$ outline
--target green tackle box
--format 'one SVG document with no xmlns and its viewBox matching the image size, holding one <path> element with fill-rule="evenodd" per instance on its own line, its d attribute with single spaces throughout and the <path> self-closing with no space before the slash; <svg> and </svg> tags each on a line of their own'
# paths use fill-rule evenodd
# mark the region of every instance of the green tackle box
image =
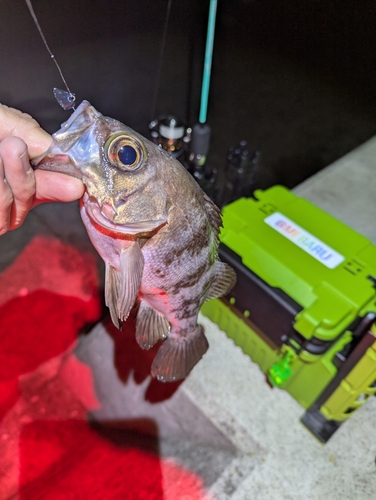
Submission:
<svg viewBox="0 0 376 500">
<path fill-rule="evenodd" d="M 256 191 L 253 198 L 242 198 L 224 207 L 223 214 L 224 227 L 221 233 L 220 258 L 232 266 L 237 274 L 237 283 L 227 297 L 206 302 L 201 312 L 213 321 L 261 367 L 271 385 L 285 389 L 307 410 L 301 420 L 321 442 L 326 442 L 342 423 L 347 419 L 376 392 L 376 247 L 366 238 L 307 201 L 298 197 L 282 186 L 275 186 L 264 191 Z"/>
</svg>

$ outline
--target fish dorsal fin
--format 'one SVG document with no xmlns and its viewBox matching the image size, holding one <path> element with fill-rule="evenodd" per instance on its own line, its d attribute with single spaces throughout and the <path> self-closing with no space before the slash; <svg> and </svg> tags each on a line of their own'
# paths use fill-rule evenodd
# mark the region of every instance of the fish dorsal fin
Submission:
<svg viewBox="0 0 376 500">
<path fill-rule="evenodd" d="M 220 228 L 222 225 L 221 211 L 208 196 L 204 193 L 204 202 L 205 210 L 208 215 L 211 224 L 216 235 L 220 234 L 219 233 Z"/>
<path fill-rule="evenodd" d="M 146 349 L 150 349 L 159 340 L 165 338 L 170 330 L 170 326 L 165 317 L 154 309 L 143 300 L 141 300 L 139 309 L 137 314 L 136 327 L 136 339 L 141 348 Z"/>
<path fill-rule="evenodd" d="M 138 241 L 134 241 L 128 248 L 122 250 L 120 254 L 120 270 L 118 271 L 108 264 L 106 264 L 106 269 L 105 296 L 106 304 L 109 308 L 113 323 L 118 327 L 120 323 L 126 320 L 136 300 L 141 283 L 144 265 L 144 258 Z"/>
<path fill-rule="evenodd" d="M 229 266 L 227 264 L 220 261 L 215 261 L 215 278 L 209 290 L 206 300 L 208 300 L 221 297 L 227 294 L 232 289 L 235 284 L 236 280 L 236 274 L 234 270 Z"/>
</svg>

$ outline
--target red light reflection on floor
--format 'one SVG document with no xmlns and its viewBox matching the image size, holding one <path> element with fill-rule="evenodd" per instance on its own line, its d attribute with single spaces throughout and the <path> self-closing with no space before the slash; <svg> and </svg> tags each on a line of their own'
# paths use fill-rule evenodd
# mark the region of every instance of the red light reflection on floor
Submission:
<svg viewBox="0 0 376 500">
<path fill-rule="evenodd" d="M 97 407 L 91 371 L 71 354 L 78 334 L 84 324 L 97 321 L 101 313 L 97 290 L 96 262 L 94 257 L 53 239 L 37 237 L 10 267 L 0 275 L 0 477 L 0 499 L 17 497 L 21 500 L 128 500 L 176 500 L 180 499 L 203 500 L 205 493 L 201 478 L 170 460 L 163 460 L 154 452 L 125 443 L 121 445 L 108 439 L 89 426 L 85 419 L 87 410 Z"/>
<path fill-rule="evenodd" d="M 24 296 L 36 290 L 47 290 L 64 296 L 80 298 L 85 301 L 98 296 L 98 288 L 99 282 L 97 272 L 97 259 L 92 253 L 82 251 L 57 239 L 41 236 L 36 236 L 9 267 L 0 274 L 0 305 L 17 296 Z"/>
<path fill-rule="evenodd" d="M 63 422 L 43 421 L 33 422 L 25 426 L 20 437 L 20 500 L 30 500 L 35 497 L 42 500 L 83 499 L 97 500 L 110 499 L 131 499 L 160 500 L 164 499 L 160 461 L 157 455 L 130 447 L 119 447 L 108 441 L 89 428 L 87 423 L 73 420 Z"/>
<path fill-rule="evenodd" d="M 43 421 L 33 422 L 25 426 L 20 436 L 20 487 L 19 500 L 30 500 L 36 498 L 43 500 L 87 500 L 178 500 L 184 498 L 192 500 L 202 500 L 205 494 L 201 479 L 191 472 L 171 461 L 162 462 L 156 454 L 125 444 L 120 446 L 105 439 L 83 422 L 71 420 L 63 422 Z"/>
</svg>

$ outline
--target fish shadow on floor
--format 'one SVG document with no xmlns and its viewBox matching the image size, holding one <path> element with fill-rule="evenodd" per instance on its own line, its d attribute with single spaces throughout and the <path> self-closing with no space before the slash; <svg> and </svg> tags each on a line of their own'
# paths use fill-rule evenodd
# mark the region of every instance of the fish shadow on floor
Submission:
<svg viewBox="0 0 376 500">
<path fill-rule="evenodd" d="M 127 419 L 123 420 L 97 421 L 94 420 L 90 421 L 90 428 L 105 439 L 111 442 L 117 446 L 126 447 L 131 447 L 139 449 L 159 455 L 160 454 L 159 443 L 159 432 L 157 423 L 152 418 L 141 418 Z"/>
<path fill-rule="evenodd" d="M 123 323 L 122 330 L 118 330 L 112 323 L 109 317 L 104 319 L 103 324 L 108 335 L 113 339 L 114 345 L 114 363 L 119 379 L 125 384 L 133 373 L 134 381 L 138 384 L 142 383 L 150 376 L 151 366 L 154 358 L 161 344 L 159 343 L 149 350 L 142 350 L 135 339 L 135 314 L 131 313 L 127 321 Z M 170 399 L 183 381 L 163 383 L 153 378 L 147 388 L 145 395 L 145 400 L 151 403 L 158 403 Z"/>
</svg>

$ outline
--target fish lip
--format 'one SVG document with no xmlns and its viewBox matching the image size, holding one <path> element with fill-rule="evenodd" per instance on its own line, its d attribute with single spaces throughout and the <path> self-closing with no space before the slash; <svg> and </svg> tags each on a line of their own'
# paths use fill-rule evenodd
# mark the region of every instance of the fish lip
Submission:
<svg viewBox="0 0 376 500">
<path fill-rule="evenodd" d="M 51 153 L 45 153 L 36 158 L 31 160 L 31 164 L 34 170 L 42 170 L 62 173 L 78 179 L 82 181 L 82 174 L 81 172 L 72 161 L 71 157 L 67 154 L 60 151 L 58 151 Z"/>
<path fill-rule="evenodd" d="M 154 221 L 143 221 L 136 223 L 131 223 L 121 226 L 112 222 L 102 213 L 98 202 L 86 192 L 85 192 L 82 198 L 82 204 L 85 209 L 88 216 L 96 226 L 102 227 L 105 231 L 109 232 L 115 236 L 123 237 L 126 236 L 134 236 L 144 234 L 145 235 L 156 232 L 167 223 L 167 219 L 158 219 Z M 120 229 L 122 226 L 124 229 Z"/>
<path fill-rule="evenodd" d="M 105 228 L 116 232 L 120 232 L 116 224 L 110 221 L 101 211 L 100 206 L 96 199 L 92 197 L 86 192 L 85 192 L 82 199 L 84 206 L 89 217 L 97 223 Z"/>
</svg>

